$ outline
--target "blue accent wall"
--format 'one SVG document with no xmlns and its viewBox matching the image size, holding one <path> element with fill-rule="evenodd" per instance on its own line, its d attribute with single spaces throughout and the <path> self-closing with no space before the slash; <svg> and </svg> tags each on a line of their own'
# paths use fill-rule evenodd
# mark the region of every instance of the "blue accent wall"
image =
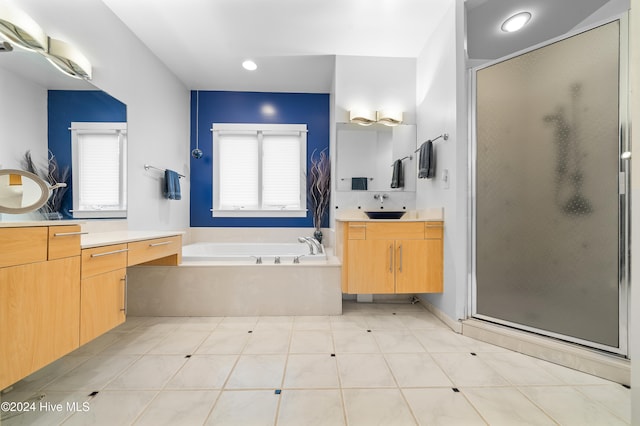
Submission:
<svg viewBox="0 0 640 426">
<path fill-rule="evenodd" d="M 196 148 L 196 110 L 199 109 L 198 126 L 198 145 L 205 155 L 198 160 L 191 158 L 190 168 L 191 172 L 191 195 L 190 222 L 192 227 L 313 227 L 312 215 L 309 211 L 306 218 L 216 218 L 211 215 L 213 174 L 212 157 L 212 123 L 258 123 L 281 124 L 306 124 L 308 129 L 307 140 L 307 168 L 309 168 L 309 158 L 314 151 L 318 152 L 329 149 L 330 101 L 329 94 L 283 93 L 211 91 L 191 91 L 191 149 Z M 323 227 L 328 227 L 328 215 L 323 220 Z M 199 95 L 198 108 L 196 108 L 197 93 Z"/>
<path fill-rule="evenodd" d="M 69 129 L 72 122 L 127 122 L 126 105 L 104 92 L 99 90 L 91 91 L 48 90 L 48 148 L 55 156 L 60 167 L 72 167 L 71 133 Z M 63 214 L 67 217 L 71 217 L 68 210 L 72 208 L 72 193 L 71 182 L 69 182 L 69 189 L 66 193 L 63 200 Z"/>
</svg>

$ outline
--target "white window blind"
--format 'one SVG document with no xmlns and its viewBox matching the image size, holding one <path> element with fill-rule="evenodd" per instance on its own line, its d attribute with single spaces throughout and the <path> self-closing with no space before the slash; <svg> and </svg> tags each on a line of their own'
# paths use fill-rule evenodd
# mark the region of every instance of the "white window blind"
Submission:
<svg viewBox="0 0 640 426">
<path fill-rule="evenodd" d="M 119 192 L 120 188 L 119 174 L 120 170 L 119 164 L 120 160 L 120 145 L 118 139 L 112 135 L 102 134 L 78 134 L 78 148 L 81 178 L 79 190 L 80 210 L 87 210 L 111 208 L 118 208 L 120 204 Z"/>
<path fill-rule="evenodd" d="M 300 188 L 301 172 L 300 143 L 298 135 L 273 135 L 263 134 L 263 205 L 268 208 L 279 208 L 300 209 Z"/>
<path fill-rule="evenodd" d="M 73 189 L 73 211 L 74 217 L 82 218 L 99 217 L 126 217 L 126 133 L 124 129 L 125 123 L 72 123 Z"/>
<path fill-rule="evenodd" d="M 224 217 L 265 217 L 277 216 L 306 217 L 306 125 L 232 124 L 213 124 L 214 162 L 213 185 L 213 215 Z"/>
<path fill-rule="evenodd" d="M 259 181 L 259 166 L 258 141 L 255 134 L 249 135 L 226 134 L 219 137 L 219 169 L 221 182 L 220 189 L 220 206 L 224 209 L 257 209 L 259 205 L 258 185 Z"/>
</svg>

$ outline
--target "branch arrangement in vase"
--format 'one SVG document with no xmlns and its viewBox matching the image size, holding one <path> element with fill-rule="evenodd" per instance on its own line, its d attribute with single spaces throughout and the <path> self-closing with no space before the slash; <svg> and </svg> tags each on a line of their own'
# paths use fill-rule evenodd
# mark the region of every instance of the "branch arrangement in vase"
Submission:
<svg viewBox="0 0 640 426">
<path fill-rule="evenodd" d="M 313 215 L 313 223 L 316 231 L 320 231 L 322 223 L 322 219 L 327 211 L 330 199 L 330 182 L 331 166 L 329 157 L 327 153 L 327 149 L 323 149 L 316 157 L 316 151 L 313 152 L 310 158 L 310 169 L 308 175 L 308 202 Z"/>
</svg>

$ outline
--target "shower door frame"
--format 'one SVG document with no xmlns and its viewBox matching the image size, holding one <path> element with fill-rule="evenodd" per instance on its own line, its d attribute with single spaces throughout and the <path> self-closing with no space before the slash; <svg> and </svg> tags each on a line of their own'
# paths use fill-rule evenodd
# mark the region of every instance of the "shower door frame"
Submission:
<svg viewBox="0 0 640 426">
<path fill-rule="evenodd" d="M 620 159 L 623 152 L 630 152 L 629 83 L 629 31 L 628 12 L 566 34 L 512 54 L 470 69 L 469 74 L 469 115 L 470 119 L 469 132 L 469 216 L 469 259 L 470 281 L 467 310 L 474 318 L 553 338 L 626 357 L 628 357 L 628 347 L 630 268 L 629 240 L 630 236 L 630 182 L 631 168 L 630 159 Z M 619 21 L 619 110 L 618 121 L 619 173 L 619 186 L 618 209 L 619 214 L 618 285 L 618 306 L 619 310 L 618 347 L 606 345 L 489 316 L 477 313 L 477 228 L 477 117 L 476 76 L 478 71 L 483 69 L 597 28 L 598 27 Z"/>
</svg>

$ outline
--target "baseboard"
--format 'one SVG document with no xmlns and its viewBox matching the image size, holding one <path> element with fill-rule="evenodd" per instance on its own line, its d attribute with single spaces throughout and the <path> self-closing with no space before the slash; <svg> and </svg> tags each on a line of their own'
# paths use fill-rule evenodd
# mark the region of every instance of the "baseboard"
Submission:
<svg viewBox="0 0 640 426">
<path fill-rule="evenodd" d="M 468 319 L 461 322 L 463 335 L 554 363 L 622 384 L 630 385 L 630 373 L 631 365 L 628 359 L 570 343 L 524 331 L 518 330 L 505 326 L 475 319 Z"/>
<path fill-rule="evenodd" d="M 453 319 L 445 313 L 430 302 L 419 295 L 416 295 L 416 297 L 425 308 L 433 314 L 455 332 L 459 334 L 463 332 L 462 322 Z"/>
</svg>

